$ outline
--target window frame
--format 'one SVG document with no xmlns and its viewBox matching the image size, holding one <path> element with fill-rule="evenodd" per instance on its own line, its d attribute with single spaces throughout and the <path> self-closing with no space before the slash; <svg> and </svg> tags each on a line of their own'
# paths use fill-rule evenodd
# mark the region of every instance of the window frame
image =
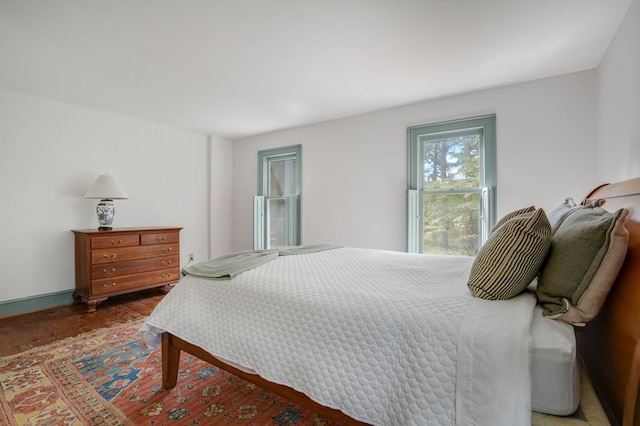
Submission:
<svg viewBox="0 0 640 426">
<path fill-rule="evenodd" d="M 254 212 L 254 250 L 267 249 L 268 209 L 269 199 L 285 199 L 287 207 L 287 222 L 286 233 L 287 245 L 301 245 L 301 203 L 302 181 L 302 145 L 291 145 L 289 146 L 267 149 L 258 151 L 257 194 L 254 198 L 253 208 Z M 297 182 L 297 190 L 295 194 L 278 195 L 268 196 L 269 177 L 265 175 L 269 172 L 268 162 L 275 159 L 285 159 L 288 158 L 295 158 L 297 163 L 295 178 Z"/>
<path fill-rule="evenodd" d="M 486 115 L 408 127 L 407 132 L 407 224 L 406 228 L 407 252 L 412 253 L 424 253 L 424 226 L 423 217 L 424 196 L 430 194 L 448 194 L 478 192 L 480 196 L 479 238 L 478 249 L 486 241 L 489 231 L 496 221 L 497 189 L 496 120 L 496 114 Z M 439 139 L 448 134 L 454 135 L 469 134 L 476 134 L 480 130 L 481 134 L 479 145 L 480 161 L 480 181 L 478 191 L 462 190 L 444 190 L 440 191 L 424 190 L 424 144 L 431 140 Z"/>
</svg>

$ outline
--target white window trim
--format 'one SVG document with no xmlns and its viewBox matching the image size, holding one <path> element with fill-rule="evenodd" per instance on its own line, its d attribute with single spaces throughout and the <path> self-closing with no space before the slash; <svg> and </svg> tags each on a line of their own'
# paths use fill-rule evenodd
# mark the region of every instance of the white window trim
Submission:
<svg viewBox="0 0 640 426">
<path fill-rule="evenodd" d="M 257 194 L 253 200 L 253 244 L 254 250 L 261 250 L 267 248 L 267 222 L 269 219 L 267 216 L 267 204 L 269 199 L 274 198 L 283 198 L 283 196 L 271 197 L 267 196 L 267 181 L 264 177 L 268 161 L 273 158 L 282 157 L 295 156 L 298 164 L 296 174 L 298 193 L 286 196 L 288 209 L 287 214 L 287 245 L 297 245 L 301 244 L 301 217 L 302 167 L 302 145 L 293 145 L 284 147 L 258 151 L 258 181 Z"/>
<path fill-rule="evenodd" d="M 488 115 L 425 125 L 414 126 L 407 129 L 407 155 L 408 161 L 407 174 L 407 213 L 406 222 L 407 253 L 423 253 L 423 230 L 422 232 L 423 220 L 422 215 L 423 197 L 425 193 L 422 188 L 423 178 L 420 174 L 423 167 L 423 160 L 421 154 L 424 141 L 429 136 L 468 129 L 483 128 L 483 139 L 480 144 L 481 168 L 481 179 L 479 191 L 481 195 L 481 214 L 479 227 L 480 237 L 480 247 L 486 240 L 490 231 L 496 220 L 496 196 L 497 166 L 496 143 L 496 115 Z"/>
</svg>

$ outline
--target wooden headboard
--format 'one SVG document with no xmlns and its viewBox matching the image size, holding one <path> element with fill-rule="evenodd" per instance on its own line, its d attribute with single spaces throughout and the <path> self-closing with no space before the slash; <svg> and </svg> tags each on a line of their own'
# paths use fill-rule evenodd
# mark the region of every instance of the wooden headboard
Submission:
<svg viewBox="0 0 640 426">
<path fill-rule="evenodd" d="M 629 245 L 625 261 L 601 311 L 595 319 L 582 328 L 576 328 L 576 335 L 578 343 L 578 352 L 602 404 L 613 425 L 640 426 L 640 406 L 638 397 L 640 381 L 640 177 L 620 182 L 601 186 L 593 190 L 586 198 L 595 199 L 606 199 L 603 208 L 611 211 L 624 207 L 631 211 L 624 224 L 629 232 Z"/>
</svg>

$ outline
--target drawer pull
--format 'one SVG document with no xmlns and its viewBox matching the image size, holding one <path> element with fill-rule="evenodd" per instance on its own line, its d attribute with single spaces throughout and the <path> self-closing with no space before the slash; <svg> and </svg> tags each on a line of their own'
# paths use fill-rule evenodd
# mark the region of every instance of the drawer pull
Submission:
<svg viewBox="0 0 640 426">
<path fill-rule="evenodd" d="M 116 256 L 116 254 L 114 253 L 110 255 L 104 254 L 103 253 L 103 258 L 106 259 L 110 259 L 108 258 L 114 259 Z"/>
<path fill-rule="evenodd" d="M 166 236 L 157 236 L 156 239 L 158 242 L 162 242 L 166 241 Z"/>
<path fill-rule="evenodd" d="M 163 260 L 161 264 L 164 265 L 171 265 L 172 263 L 172 261 L 171 260 L 165 261 Z"/>
<path fill-rule="evenodd" d="M 123 240 L 121 239 L 117 241 L 112 240 L 111 242 L 112 246 L 120 246 L 123 242 Z"/>
<path fill-rule="evenodd" d="M 166 253 L 170 253 L 172 250 L 172 248 L 163 248 L 162 251 Z"/>
<path fill-rule="evenodd" d="M 171 273 L 165 273 L 167 274 L 162 274 L 162 278 L 165 279 L 169 279 L 171 277 Z"/>
<path fill-rule="evenodd" d="M 113 273 L 117 270 L 115 268 L 111 268 L 111 270 L 104 269 L 103 272 L 105 276 L 109 276 L 114 274 Z"/>
<path fill-rule="evenodd" d="M 116 285 L 115 281 L 114 283 L 111 283 L 111 286 L 115 287 Z M 108 284 L 104 283 L 106 284 L 103 284 L 103 287 L 106 287 L 104 288 L 108 287 Z"/>
</svg>

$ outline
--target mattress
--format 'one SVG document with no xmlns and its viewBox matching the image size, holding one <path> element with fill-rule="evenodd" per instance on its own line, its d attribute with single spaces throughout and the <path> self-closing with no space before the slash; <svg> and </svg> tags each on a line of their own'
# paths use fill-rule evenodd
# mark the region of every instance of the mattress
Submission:
<svg viewBox="0 0 640 426">
<path fill-rule="evenodd" d="M 542 315 L 542 307 L 536 306 L 531 326 L 532 344 L 531 362 L 532 380 L 532 410 L 548 414 L 565 416 L 571 414 L 577 409 L 580 398 L 580 376 L 576 351 L 576 341 L 573 327 L 566 323 L 546 318 Z"/>
</svg>

